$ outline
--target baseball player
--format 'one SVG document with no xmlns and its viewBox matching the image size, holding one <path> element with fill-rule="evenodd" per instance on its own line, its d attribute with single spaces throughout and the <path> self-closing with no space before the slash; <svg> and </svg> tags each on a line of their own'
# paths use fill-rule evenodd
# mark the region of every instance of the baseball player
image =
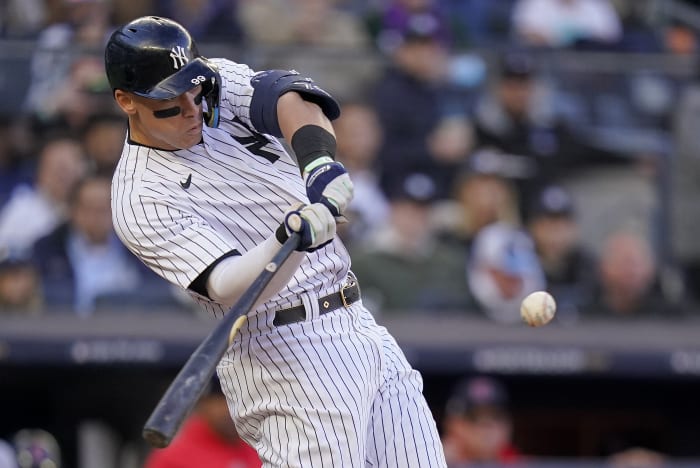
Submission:
<svg viewBox="0 0 700 468">
<path fill-rule="evenodd" d="M 128 248 L 162 277 L 184 288 L 213 315 L 220 318 L 252 283 L 292 231 L 301 233 L 302 245 L 278 271 L 216 369 L 233 418 L 242 437 L 256 449 L 265 467 L 445 467 L 445 460 L 435 423 L 423 396 L 421 375 L 411 368 L 395 341 L 363 305 L 345 247 L 335 236 L 336 222 L 352 198 L 352 184 L 343 166 L 333 160 L 336 142 L 330 121 L 340 114 L 338 103 L 311 80 L 293 71 L 274 70 L 256 73 L 247 66 L 225 59 L 201 57 L 189 33 L 179 24 L 161 17 L 142 17 L 116 30 L 106 45 L 105 59 L 107 74 L 119 107 L 127 114 L 129 125 L 125 145 L 113 179 L 113 215 L 116 232 Z M 296 161 L 285 150 L 278 138 L 285 138 L 294 150 Z"/>
</svg>

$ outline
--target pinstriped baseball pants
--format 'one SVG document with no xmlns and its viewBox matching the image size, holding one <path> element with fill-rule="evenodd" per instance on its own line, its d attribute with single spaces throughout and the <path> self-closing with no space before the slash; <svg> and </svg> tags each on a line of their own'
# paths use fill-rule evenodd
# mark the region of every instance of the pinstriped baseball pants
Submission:
<svg viewBox="0 0 700 468">
<path fill-rule="evenodd" d="M 446 467 L 444 455 L 433 417 L 422 394 L 422 379 L 419 373 L 411 368 L 395 341 L 383 327 L 378 326 L 360 301 L 350 307 L 281 327 L 271 327 L 271 317 L 258 323 L 253 319 L 239 335 L 217 369 L 231 414 L 242 437 L 256 449 L 265 467 L 297 467 L 301 468 L 354 467 Z M 304 301 L 309 308 L 315 301 Z"/>
</svg>

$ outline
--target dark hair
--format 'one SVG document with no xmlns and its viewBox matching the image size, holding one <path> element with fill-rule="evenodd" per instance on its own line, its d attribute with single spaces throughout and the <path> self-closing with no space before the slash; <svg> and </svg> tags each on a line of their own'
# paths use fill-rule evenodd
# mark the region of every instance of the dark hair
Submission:
<svg viewBox="0 0 700 468">
<path fill-rule="evenodd" d="M 81 192 L 84 187 L 90 183 L 96 181 L 103 181 L 111 186 L 111 179 L 107 176 L 103 174 L 99 173 L 89 173 L 77 181 L 71 188 L 68 195 L 68 200 L 69 206 L 73 207 L 77 202 Z"/>
<path fill-rule="evenodd" d="M 93 115 L 89 118 L 83 127 L 81 133 L 81 137 L 83 137 L 95 128 L 103 124 L 118 124 L 123 125 L 126 130 L 127 123 L 128 119 L 125 116 L 111 112 L 102 112 Z"/>
</svg>

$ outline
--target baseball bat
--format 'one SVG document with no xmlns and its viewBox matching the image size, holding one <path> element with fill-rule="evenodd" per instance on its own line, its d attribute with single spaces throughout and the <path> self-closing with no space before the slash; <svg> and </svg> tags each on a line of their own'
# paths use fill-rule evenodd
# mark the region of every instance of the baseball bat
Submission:
<svg viewBox="0 0 700 468">
<path fill-rule="evenodd" d="M 144 426 L 143 437 L 152 447 L 163 448 L 169 445 L 184 420 L 201 396 L 210 381 L 220 360 L 228 348 L 235 333 L 245 320 L 245 316 L 252 308 L 265 288 L 283 263 L 299 245 L 300 237 L 298 233 L 292 233 L 272 259 L 236 303 L 195 350 L 163 395 Z"/>
</svg>

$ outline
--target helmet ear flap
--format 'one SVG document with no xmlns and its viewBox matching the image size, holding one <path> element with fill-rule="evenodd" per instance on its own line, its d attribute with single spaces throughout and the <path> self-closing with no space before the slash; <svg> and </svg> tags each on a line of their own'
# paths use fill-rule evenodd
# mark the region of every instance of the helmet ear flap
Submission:
<svg viewBox="0 0 700 468">
<path fill-rule="evenodd" d="M 207 111 L 203 113 L 203 117 L 205 124 L 209 127 L 216 128 L 219 124 L 220 87 L 220 76 L 217 71 L 210 79 L 202 83 L 202 95 L 205 99 Z"/>
</svg>

